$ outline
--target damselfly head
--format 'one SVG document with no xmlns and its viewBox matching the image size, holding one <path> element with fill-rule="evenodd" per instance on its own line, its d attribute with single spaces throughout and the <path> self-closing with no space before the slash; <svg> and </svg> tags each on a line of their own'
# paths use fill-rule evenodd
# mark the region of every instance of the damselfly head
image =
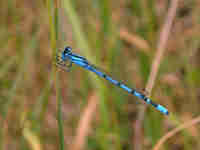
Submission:
<svg viewBox="0 0 200 150">
<path fill-rule="evenodd" d="M 70 54 L 72 49 L 71 47 L 65 47 L 64 51 L 62 52 L 61 57 L 62 61 L 66 61 L 67 59 L 68 54 Z"/>
<path fill-rule="evenodd" d="M 71 52 L 72 50 L 72 48 L 70 47 L 65 47 L 64 52 L 62 53 L 66 54 Z"/>
</svg>

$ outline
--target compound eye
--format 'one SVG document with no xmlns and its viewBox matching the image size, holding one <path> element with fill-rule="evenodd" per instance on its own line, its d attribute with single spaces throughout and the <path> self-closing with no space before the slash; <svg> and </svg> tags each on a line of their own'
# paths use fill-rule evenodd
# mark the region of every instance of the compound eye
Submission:
<svg viewBox="0 0 200 150">
<path fill-rule="evenodd" d="M 64 51 L 64 54 L 71 52 L 72 48 L 70 47 L 66 47 Z"/>
</svg>

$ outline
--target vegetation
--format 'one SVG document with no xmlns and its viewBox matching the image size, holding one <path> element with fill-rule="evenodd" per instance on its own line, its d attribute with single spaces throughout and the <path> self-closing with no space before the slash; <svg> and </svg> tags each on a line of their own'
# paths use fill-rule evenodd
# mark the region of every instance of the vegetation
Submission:
<svg viewBox="0 0 200 150">
<path fill-rule="evenodd" d="M 200 109 L 200 77 L 200 35 L 199 2 L 194 0 L 176 0 L 178 5 L 173 23 L 166 35 L 161 31 L 167 31 L 165 26 L 169 21 L 167 17 L 170 11 L 172 1 L 118 0 L 95 0 L 91 1 L 87 0 L 63 0 L 29 1 L 25 0 L 17 1 L 7 0 L 9 1 L 1 1 L 0 38 L 1 51 L 0 60 L 0 149 L 5 150 L 13 149 L 20 150 L 31 149 L 29 150 L 57 149 L 64 150 L 68 149 L 73 150 L 130 150 L 157 149 L 174 150 L 181 149 L 185 150 L 200 149 L 199 137 L 200 133 L 198 128 Z M 96 75 L 74 65 L 70 72 L 66 72 L 55 66 L 55 56 L 58 50 L 62 50 L 66 46 L 71 46 L 74 52 L 84 56 L 92 63 L 101 68 L 114 78 L 125 83 L 129 86 L 141 90 L 146 89 L 146 93 L 157 103 L 162 104 L 170 110 L 170 116 L 165 116 L 150 106 L 144 105 L 142 101 L 119 88 L 112 85 L 103 79 L 99 79 Z M 164 53 L 159 62 L 158 52 L 162 49 Z M 156 61 L 158 65 L 157 71 L 151 67 Z M 165 35 L 166 45 L 162 46 L 161 41 Z M 156 74 L 154 79 L 151 75 L 152 71 Z"/>
</svg>

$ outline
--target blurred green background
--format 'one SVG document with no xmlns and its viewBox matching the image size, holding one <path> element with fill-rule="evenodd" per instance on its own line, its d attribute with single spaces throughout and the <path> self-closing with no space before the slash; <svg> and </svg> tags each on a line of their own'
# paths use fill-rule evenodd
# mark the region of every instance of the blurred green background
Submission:
<svg viewBox="0 0 200 150">
<path fill-rule="evenodd" d="M 144 116 L 140 116 L 144 104 L 137 98 L 99 78 L 94 74 L 84 70 L 77 66 L 73 66 L 71 72 L 66 72 L 56 67 L 54 57 L 57 51 L 62 49 L 66 46 L 71 46 L 74 52 L 84 56 L 92 63 L 100 67 L 115 79 L 125 82 L 129 86 L 140 90 L 144 89 L 150 73 L 151 65 L 154 60 L 159 39 L 159 34 L 166 17 L 170 1 L 164 0 L 145 0 L 79 0 L 73 1 L 68 0 L 58 1 L 48 0 L 44 1 L 24 0 L 18 1 L 14 0 L 0 1 L 0 45 L 1 49 L 0 60 L 0 149 L 5 150 L 13 149 L 20 150 L 40 150 L 45 149 L 54 150 L 59 149 L 112 150 L 135 150 L 152 149 L 159 140 L 170 131 L 186 122 L 198 116 L 200 112 L 200 26 L 200 3 L 196 0 L 185 0 L 180 1 L 167 46 L 151 96 L 154 101 L 163 105 L 169 109 L 171 116 L 164 116 L 148 105 Z M 169 138 L 161 148 L 168 150 L 181 150 L 200 149 L 200 132 L 199 125 L 196 124 Z M 74 148 L 72 143 L 79 145 L 76 137 L 87 128 L 87 135 L 83 138 L 85 145 L 81 148 Z M 92 121 L 83 128 L 79 121 L 87 116 L 84 112 L 92 110 L 93 117 L 89 117 Z M 139 128 L 137 131 L 137 120 L 142 120 Z M 99 103 L 94 106 L 89 105 L 90 101 Z"/>
</svg>

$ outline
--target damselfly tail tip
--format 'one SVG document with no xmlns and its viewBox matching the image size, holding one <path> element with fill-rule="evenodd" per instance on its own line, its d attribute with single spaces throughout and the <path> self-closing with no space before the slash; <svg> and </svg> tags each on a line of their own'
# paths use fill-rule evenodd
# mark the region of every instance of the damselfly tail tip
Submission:
<svg viewBox="0 0 200 150">
<path fill-rule="evenodd" d="M 164 107 L 160 105 L 158 105 L 157 108 L 159 111 L 166 115 L 169 115 L 169 111 Z"/>
</svg>

